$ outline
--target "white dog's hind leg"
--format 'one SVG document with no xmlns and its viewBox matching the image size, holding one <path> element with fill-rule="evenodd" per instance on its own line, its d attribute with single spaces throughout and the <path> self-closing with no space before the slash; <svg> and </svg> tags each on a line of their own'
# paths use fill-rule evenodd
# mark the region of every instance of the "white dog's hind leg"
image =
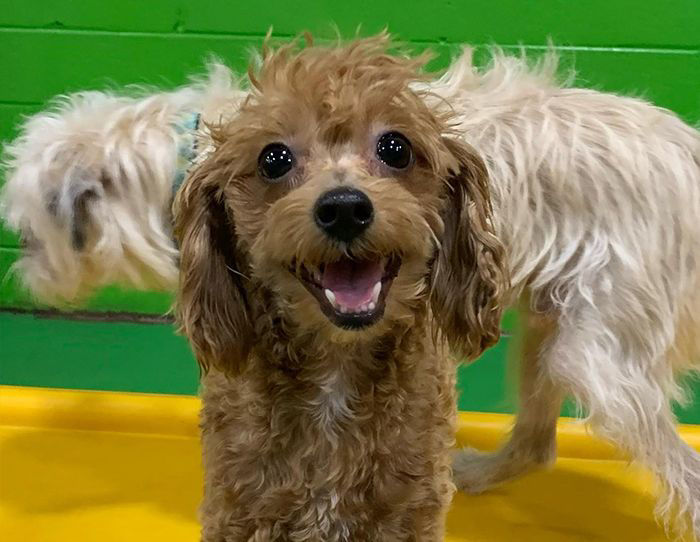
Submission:
<svg viewBox="0 0 700 542">
<path fill-rule="evenodd" d="M 494 453 L 483 453 L 472 450 L 461 450 L 456 453 L 453 463 L 454 482 L 459 489 L 471 493 L 478 493 L 538 468 L 551 464 L 556 459 L 556 424 L 562 402 L 562 392 L 545 372 L 548 353 L 547 344 L 555 330 L 555 322 L 547 316 L 534 314 L 525 309 L 520 312 L 520 321 L 524 328 L 523 345 L 520 362 L 520 406 L 516 422 L 509 440 L 500 450 Z"/>
<path fill-rule="evenodd" d="M 589 306 L 570 314 L 569 324 L 562 327 L 552 348 L 550 371 L 553 378 L 563 384 L 587 411 L 591 425 L 596 432 L 630 454 L 631 458 L 648 467 L 657 475 L 663 490 L 657 506 L 657 514 L 664 524 L 685 527 L 689 522 L 696 537 L 700 534 L 700 456 L 679 437 L 668 398 L 674 389 L 670 363 L 665 359 L 645 358 L 655 349 L 641 345 L 632 346 L 623 342 L 619 325 L 616 330 L 606 318 L 604 308 Z M 661 337 L 649 337 L 649 341 L 656 339 L 658 344 L 662 343 Z M 627 325 L 619 320 L 621 326 Z"/>
</svg>

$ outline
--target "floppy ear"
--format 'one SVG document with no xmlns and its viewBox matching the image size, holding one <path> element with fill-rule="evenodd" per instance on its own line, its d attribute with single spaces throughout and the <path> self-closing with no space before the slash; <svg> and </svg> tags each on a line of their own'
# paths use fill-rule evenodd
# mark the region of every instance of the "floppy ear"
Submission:
<svg viewBox="0 0 700 542">
<path fill-rule="evenodd" d="M 431 298 L 433 314 L 442 332 L 456 355 L 472 359 L 500 338 L 501 298 L 506 285 L 506 273 L 503 247 L 494 232 L 486 166 L 473 149 L 458 141 L 445 138 L 444 142 L 454 161 L 446 183 L 445 206 L 443 212 L 444 231 L 439 252 L 433 265 Z"/>
<path fill-rule="evenodd" d="M 237 246 L 237 239 L 232 214 L 227 208 L 222 190 L 214 180 L 217 173 L 203 163 L 179 192 L 174 206 L 175 222 L 175 233 L 180 246 L 180 275 L 176 311 L 180 329 L 189 340 L 200 365 L 205 372 L 211 365 L 229 374 L 236 374 L 242 371 L 250 350 L 252 333 L 245 283 L 248 279 L 241 273 L 243 258 Z"/>
</svg>

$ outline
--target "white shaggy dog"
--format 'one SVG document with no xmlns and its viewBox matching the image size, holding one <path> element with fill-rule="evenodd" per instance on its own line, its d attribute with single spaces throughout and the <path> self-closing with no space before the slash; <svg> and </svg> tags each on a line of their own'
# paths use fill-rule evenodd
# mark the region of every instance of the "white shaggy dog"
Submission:
<svg viewBox="0 0 700 542">
<path fill-rule="evenodd" d="M 552 55 L 533 68 L 522 59 L 496 53 L 489 69 L 477 71 L 467 49 L 443 77 L 430 85 L 436 98 L 458 111 L 462 135 L 488 162 L 497 231 L 506 246 L 512 287 L 503 303 L 520 305 L 528 331 L 522 364 L 520 411 L 511 439 L 498 454 L 458 453 L 453 469 L 459 488 L 476 493 L 555 459 L 555 425 L 563 397 L 570 394 L 581 404 L 594 428 L 656 473 L 664 488 L 657 510 L 664 521 L 676 519 L 700 538 L 700 458 L 676 433 L 669 401 L 683 399 L 676 378 L 700 360 L 700 134 L 669 112 L 639 100 L 559 85 L 555 78 L 556 62 Z M 175 288 L 178 255 L 170 234 L 170 205 L 180 157 L 206 152 L 206 125 L 233 113 L 244 95 L 227 69 L 217 66 L 209 79 L 182 90 L 134 99 L 90 92 L 68 98 L 53 112 L 32 117 L 7 152 L 8 183 L 4 195 L 4 212 L 10 225 L 20 230 L 28 246 L 18 268 L 31 291 L 50 302 L 70 302 L 111 281 L 138 287 Z M 189 119 L 199 113 L 203 121 L 195 137 L 187 127 Z"/>
</svg>

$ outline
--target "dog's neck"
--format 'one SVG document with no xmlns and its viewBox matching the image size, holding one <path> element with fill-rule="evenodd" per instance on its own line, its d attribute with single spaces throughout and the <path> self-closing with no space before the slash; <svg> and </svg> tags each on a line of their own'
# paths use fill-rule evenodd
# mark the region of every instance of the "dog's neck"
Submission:
<svg viewBox="0 0 700 542">
<path fill-rule="evenodd" d="M 324 339 L 324 334 L 302 328 L 274 307 L 274 302 L 271 295 L 257 297 L 265 301 L 259 306 L 252 309 L 257 313 L 268 316 L 257 318 L 254 332 L 255 340 L 251 355 L 255 364 L 264 365 L 271 376 L 300 383 L 326 382 L 332 373 L 342 374 L 347 382 L 379 382 L 387 371 L 410 372 L 411 367 L 406 366 L 407 352 L 415 353 L 428 349 L 435 351 L 429 324 L 429 311 L 426 303 L 418 303 L 412 319 L 382 323 L 383 332 L 374 334 L 357 331 L 358 340 L 333 341 Z"/>
<path fill-rule="evenodd" d="M 399 330 L 391 330 L 366 342 L 325 344 L 309 334 L 297 336 L 282 332 L 267 334 L 251 352 L 250 369 L 245 378 L 248 386 L 266 398 L 270 416 L 279 411 L 299 418 L 299 425 L 307 431 L 305 439 L 313 439 L 317 444 L 321 456 L 331 452 L 323 448 L 324 444 L 332 445 L 342 428 L 364 426 L 382 412 L 382 416 L 396 415 L 406 407 L 404 402 L 415 396 L 428 366 L 434 362 L 433 343 L 427 334 L 404 327 Z"/>
</svg>

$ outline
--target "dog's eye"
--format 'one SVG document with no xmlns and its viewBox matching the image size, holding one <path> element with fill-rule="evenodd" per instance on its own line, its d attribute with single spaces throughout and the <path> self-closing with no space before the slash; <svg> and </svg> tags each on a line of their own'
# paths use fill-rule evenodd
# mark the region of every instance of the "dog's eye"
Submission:
<svg viewBox="0 0 700 542">
<path fill-rule="evenodd" d="M 376 152 L 377 156 L 383 163 L 392 168 L 399 169 L 404 169 L 410 165 L 413 156 L 411 144 L 406 137 L 397 132 L 389 132 L 382 135 L 377 142 Z"/>
<path fill-rule="evenodd" d="M 290 171 L 294 165 L 294 156 L 292 152 L 286 145 L 279 143 L 273 143 L 266 146 L 261 153 L 258 160 L 258 168 L 261 175 L 266 179 L 270 181 L 274 181 L 280 178 Z"/>
</svg>

